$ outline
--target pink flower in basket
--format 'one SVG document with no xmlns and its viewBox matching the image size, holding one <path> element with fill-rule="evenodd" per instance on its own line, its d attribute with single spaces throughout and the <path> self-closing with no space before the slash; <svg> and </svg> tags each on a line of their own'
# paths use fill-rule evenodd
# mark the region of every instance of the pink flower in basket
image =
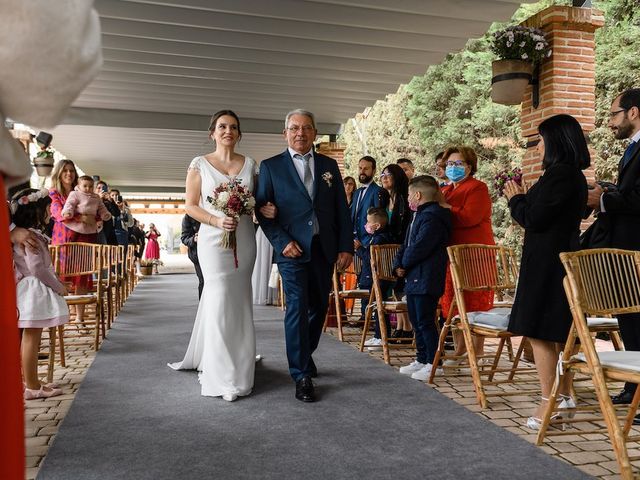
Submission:
<svg viewBox="0 0 640 480">
<path fill-rule="evenodd" d="M 243 215 L 252 215 L 255 207 L 255 199 L 251 191 L 241 184 L 241 179 L 236 178 L 226 183 L 220 184 L 213 192 L 213 196 L 209 196 L 205 199 L 211 204 L 213 208 L 221 212 L 226 216 L 238 219 Z M 231 232 L 223 231 L 220 246 L 223 248 L 233 249 L 234 255 L 235 266 L 238 267 L 236 235 L 235 231 Z"/>
</svg>

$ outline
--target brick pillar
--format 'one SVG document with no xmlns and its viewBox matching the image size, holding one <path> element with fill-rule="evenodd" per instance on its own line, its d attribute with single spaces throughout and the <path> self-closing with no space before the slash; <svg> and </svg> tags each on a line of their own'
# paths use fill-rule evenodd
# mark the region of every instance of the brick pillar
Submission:
<svg viewBox="0 0 640 480">
<path fill-rule="evenodd" d="M 552 56 L 540 66 L 540 101 L 537 109 L 533 108 L 532 99 L 532 86 L 527 87 L 522 105 L 521 118 L 522 135 L 527 141 L 537 138 L 537 126 L 546 118 L 562 113 L 574 116 L 580 123 L 586 134 L 595 129 L 595 30 L 604 25 L 603 12 L 594 9 L 563 6 L 552 6 L 527 19 L 522 25 L 541 29 L 552 48 Z M 526 180 L 535 181 L 541 173 L 541 163 L 534 146 L 527 150 L 522 163 L 523 172 Z M 584 173 L 590 181 L 594 178 L 593 170 L 591 169 Z"/>
<path fill-rule="evenodd" d="M 322 142 L 316 145 L 316 150 L 319 153 L 335 159 L 338 164 L 341 174 L 344 178 L 344 156 L 345 146 L 341 144 L 334 142 Z"/>
</svg>

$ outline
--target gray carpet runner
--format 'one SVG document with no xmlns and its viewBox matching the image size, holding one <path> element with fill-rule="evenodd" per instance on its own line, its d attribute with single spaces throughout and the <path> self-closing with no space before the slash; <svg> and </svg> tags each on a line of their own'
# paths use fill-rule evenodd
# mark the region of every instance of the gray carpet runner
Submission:
<svg viewBox="0 0 640 480">
<path fill-rule="evenodd" d="M 288 374 L 284 348 L 282 312 L 272 307 L 255 307 L 258 350 L 265 358 L 257 367 L 254 394 L 230 404 L 218 398 L 200 397 L 196 372 L 174 372 L 165 363 L 181 359 L 187 345 L 198 302 L 195 275 L 161 275 L 147 278 L 135 289 L 88 372 L 42 466 L 38 478 L 43 480 L 94 479 L 420 479 L 582 479 L 591 477 L 473 413 L 421 383 L 398 374 L 396 370 L 326 335 L 314 357 L 321 376 L 315 381 L 320 402 L 306 405 L 294 399 L 294 385 Z"/>
</svg>

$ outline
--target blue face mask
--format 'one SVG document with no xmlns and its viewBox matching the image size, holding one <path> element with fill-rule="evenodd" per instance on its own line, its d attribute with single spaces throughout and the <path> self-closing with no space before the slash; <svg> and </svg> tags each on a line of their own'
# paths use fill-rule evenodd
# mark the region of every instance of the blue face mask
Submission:
<svg viewBox="0 0 640 480">
<path fill-rule="evenodd" d="M 445 172 L 447 178 L 453 182 L 457 182 L 463 179 L 466 174 L 464 166 L 447 166 Z"/>
</svg>

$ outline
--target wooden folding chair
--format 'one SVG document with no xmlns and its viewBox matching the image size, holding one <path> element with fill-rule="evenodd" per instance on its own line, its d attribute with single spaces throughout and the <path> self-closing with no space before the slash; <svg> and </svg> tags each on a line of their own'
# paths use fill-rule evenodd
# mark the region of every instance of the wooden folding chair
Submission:
<svg viewBox="0 0 640 480">
<path fill-rule="evenodd" d="M 507 341 L 513 336 L 507 329 L 511 307 L 506 303 L 487 312 L 471 312 L 467 310 L 463 292 L 491 291 L 497 292 L 499 299 L 510 295 L 516 288 L 517 264 L 513 250 L 503 246 L 497 245 L 467 244 L 448 247 L 448 252 L 452 277 L 455 293 L 455 298 L 440 334 L 438 348 L 434 360 L 434 365 L 445 359 L 460 359 L 460 357 L 446 354 L 444 349 L 446 336 L 451 329 L 458 329 L 462 332 L 467 352 L 464 366 L 469 367 L 478 402 L 482 408 L 486 408 L 488 403 L 487 397 L 492 396 L 523 395 L 539 392 L 517 390 L 506 392 L 502 390 L 487 392 L 486 387 L 515 382 L 515 373 L 534 372 L 535 368 L 519 366 L 524 346 L 522 341 L 515 356 L 508 355 L 506 367 L 499 365 Z M 490 358 L 492 364 L 480 366 L 473 339 L 474 335 L 498 339 L 498 345 L 495 354 L 486 354 L 481 358 Z M 444 374 L 449 374 L 451 370 L 459 371 L 460 365 L 453 367 L 443 367 Z M 438 369 L 433 368 L 428 383 L 432 383 Z M 452 313 L 455 305 L 458 309 L 458 316 L 454 319 Z"/>
<path fill-rule="evenodd" d="M 136 245 L 128 245 L 126 252 L 126 265 L 125 286 L 124 290 L 125 296 L 125 301 L 132 292 L 136 282 L 137 277 L 135 273 L 135 257 Z"/>
<path fill-rule="evenodd" d="M 60 277 L 71 277 L 81 275 L 91 275 L 98 279 L 102 266 L 101 245 L 86 243 L 66 243 L 54 246 L 54 266 L 56 274 Z M 93 326 L 93 348 L 98 351 L 100 339 L 106 337 L 106 329 L 102 295 L 102 282 L 96 281 L 96 293 L 89 293 L 82 295 L 71 295 L 65 296 L 66 304 L 77 306 L 81 305 L 95 307 L 95 315 L 94 320 L 84 319 L 84 326 L 73 325 L 79 336 L 84 335 L 82 329 Z M 64 356 L 64 342 L 62 334 L 60 338 L 61 362 Z"/>
<path fill-rule="evenodd" d="M 360 321 L 360 315 L 353 315 L 352 312 L 356 305 L 357 300 L 369 299 L 371 295 L 370 291 L 366 289 L 345 289 L 344 282 L 346 275 L 359 275 L 362 267 L 362 261 L 358 256 L 354 256 L 354 260 L 351 264 L 345 271 L 341 272 L 334 266 L 332 278 L 332 290 L 330 294 L 330 301 L 334 302 L 336 321 L 338 332 L 338 339 L 343 342 L 346 335 L 343 330 L 344 324 L 342 320 L 346 318 L 352 322 L 356 322 L 361 325 L 365 322 Z M 352 299 L 354 306 L 349 313 L 345 307 L 345 302 Z M 327 330 L 328 324 L 330 317 L 328 313 L 324 323 L 323 331 Z M 355 334 L 360 337 L 360 333 Z"/>
<path fill-rule="evenodd" d="M 573 324 L 559 364 L 559 372 L 564 375 L 574 371 L 590 376 L 599 405 L 585 405 L 569 410 L 572 414 L 599 410 L 604 417 L 595 416 L 568 415 L 560 422 L 564 424 L 575 422 L 595 422 L 604 421 L 606 427 L 588 431 L 581 428 L 580 433 L 607 432 L 615 453 L 623 479 L 634 479 L 631 462 L 639 460 L 640 456 L 630 456 L 627 449 L 627 442 L 640 442 L 640 436 L 629 435 L 640 400 L 640 387 L 636 392 L 630 405 L 613 406 L 606 381 L 640 383 L 640 351 L 616 351 L 598 352 L 586 317 L 605 317 L 631 313 L 640 313 L 640 252 L 615 249 L 593 249 L 568 253 L 561 253 L 560 257 L 567 274 L 564 285 L 573 318 Z M 556 407 L 559 383 L 559 376 L 553 386 L 536 443 L 541 444 L 546 435 L 574 433 L 548 430 L 549 426 L 559 422 L 551 418 L 554 411 L 563 410 Z M 577 337 L 580 341 L 581 353 L 574 355 Z M 617 410 L 622 409 L 623 416 L 619 416 Z"/>
<path fill-rule="evenodd" d="M 114 320 L 116 315 L 115 302 L 116 289 L 115 284 L 115 266 L 112 260 L 113 254 L 113 250 L 111 246 L 107 245 L 103 245 L 101 252 L 101 272 L 99 276 L 102 287 L 103 302 L 107 329 L 110 329 Z"/>
<path fill-rule="evenodd" d="M 373 313 L 377 312 L 381 336 L 384 362 L 390 365 L 390 349 L 400 349 L 415 348 L 415 338 L 404 338 L 396 339 L 396 343 L 389 343 L 390 332 L 387 332 L 386 323 L 386 316 L 392 313 L 397 314 L 401 313 L 408 314 L 407 302 L 393 298 L 388 300 L 381 286 L 381 281 L 393 282 L 397 280 L 392 268 L 394 259 L 401 245 L 396 244 L 370 246 L 370 250 L 372 277 L 372 286 L 370 302 L 365 311 L 365 318 L 360 345 L 360 351 L 364 351 L 364 346 L 371 324 Z M 402 353 L 394 356 L 401 357 L 415 356 L 411 353 Z"/>
</svg>

